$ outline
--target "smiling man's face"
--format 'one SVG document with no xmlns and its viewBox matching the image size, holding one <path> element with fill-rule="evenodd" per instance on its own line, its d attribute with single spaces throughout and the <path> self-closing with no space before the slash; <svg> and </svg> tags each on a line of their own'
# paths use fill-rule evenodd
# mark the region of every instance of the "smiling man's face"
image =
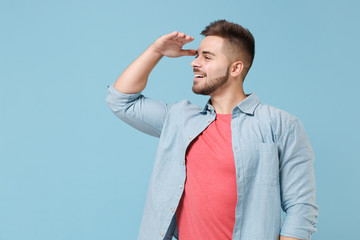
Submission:
<svg viewBox="0 0 360 240">
<path fill-rule="evenodd" d="M 191 63 L 195 76 L 192 89 L 194 93 L 199 94 L 205 95 L 209 95 L 222 86 L 226 83 L 229 78 L 229 73 L 230 63 L 227 57 L 224 55 L 223 46 L 225 40 L 223 38 L 215 36 L 206 36 L 202 41 L 197 52 L 196 59 Z"/>
</svg>

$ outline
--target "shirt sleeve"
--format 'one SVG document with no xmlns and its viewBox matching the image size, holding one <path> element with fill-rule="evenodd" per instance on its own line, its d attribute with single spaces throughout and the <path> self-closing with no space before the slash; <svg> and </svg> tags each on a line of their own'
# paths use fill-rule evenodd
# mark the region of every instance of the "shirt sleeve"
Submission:
<svg viewBox="0 0 360 240">
<path fill-rule="evenodd" d="M 281 231 L 280 235 L 301 239 L 310 239 L 312 234 L 318 229 L 315 226 L 318 213 L 318 207 L 315 203 L 315 190 L 316 190 L 313 164 L 314 158 L 314 154 L 304 129 L 303 125 L 300 120 L 296 119 L 290 123 L 290 125 L 284 135 L 283 133 L 279 140 L 280 168 L 280 180 L 281 202 L 282 208 L 286 214 Z"/>
<path fill-rule="evenodd" d="M 117 90 L 112 86 L 108 86 L 108 90 L 109 94 L 106 98 L 106 103 L 111 110 L 115 115 L 126 123 L 135 128 L 143 132 L 152 136 L 159 137 L 161 133 L 164 122 L 171 105 L 143 96 L 141 92 L 132 94 L 126 94 L 121 92 Z"/>
</svg>

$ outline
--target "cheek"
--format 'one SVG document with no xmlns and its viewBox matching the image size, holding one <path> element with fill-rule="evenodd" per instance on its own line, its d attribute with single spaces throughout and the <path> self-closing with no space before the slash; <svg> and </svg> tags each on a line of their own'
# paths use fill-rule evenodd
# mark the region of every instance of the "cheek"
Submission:
<svg viewBox="0 0 360 240">
<path fill-rule="evenodd" d="M 227 72 L 227 68 L 223 67 L 212 67 L 214 68 L 210 68 L 206 70 L 207 74 L 212 76 L 213 77 L 219 77 L 224 76 Z"/>
</svg>

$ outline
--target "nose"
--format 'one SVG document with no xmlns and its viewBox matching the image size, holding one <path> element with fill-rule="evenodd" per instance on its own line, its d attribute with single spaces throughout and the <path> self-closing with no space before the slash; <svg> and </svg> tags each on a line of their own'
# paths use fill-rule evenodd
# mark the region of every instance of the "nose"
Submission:
<svg viewBox="0 0 360 240">
<path fill-rule="evenodd" d="M 201 66 L 198 60 L 198 58 L 194 59 L 191 63 L 191 65 L 194 69 L 194 67 L 200 67 Z"/>
</svg>

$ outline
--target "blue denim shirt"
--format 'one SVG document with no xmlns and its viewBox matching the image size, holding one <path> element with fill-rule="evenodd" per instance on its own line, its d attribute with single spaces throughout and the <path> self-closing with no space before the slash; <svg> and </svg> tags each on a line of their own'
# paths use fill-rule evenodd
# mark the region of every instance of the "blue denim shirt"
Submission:
<svg viewBox="0 0 360 240">
<path fill-rule="evenodd" d="M 309 239 L 316 230 L 316 218 L 318 214 L 318 207 L 315 203 L 315 183 L 313 167 L 314 156 L 302 124 L 297 118 L 277 108 L 261 103 L 256 94 L 252 93 L 232 110 L 231 130 L 237 180 L 237 200 L 233 233 L 233 240 L 278 240 L 280 235 L 303 239 Z M 173 236 L 177 237 L 177 228 L 175 214 L 178 204 L 184 190 L 184 185 L 186 177 L 185 153 L 188 146 L 216 117 L 213 106 L 209 102 L 202 108 L 185 100 L 171 105 L 145 97 L 141 93 L 129 94 L 120 93 L 111 85 L 108 89 L 109 93 L 106 99 L 106 103 L 115 115 L 128 124 L 145 133 L 160 138 L 157 152 L 138 238 L 140 240 L 152 240 L 169 239 Z M 281 209 L 287 214 L 282 222 Z"/>
</svg>

